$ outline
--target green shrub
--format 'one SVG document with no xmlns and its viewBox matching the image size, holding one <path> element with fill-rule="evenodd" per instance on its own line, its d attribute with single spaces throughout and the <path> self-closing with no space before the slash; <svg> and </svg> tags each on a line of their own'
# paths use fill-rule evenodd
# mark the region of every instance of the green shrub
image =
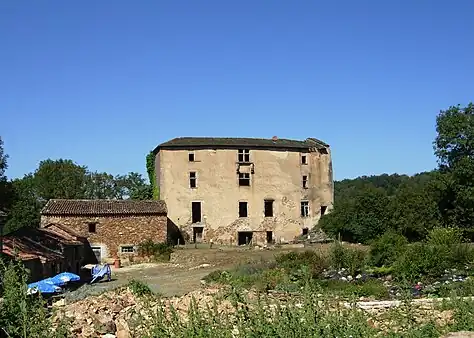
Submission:
<svg viewBox="0 0 474 338">
<path fill-rule="evenodd" d="M 357 272 L 361 271 L 365 264 L 367 253 L 361 249 L 348 247 L 343 246 L 340 242 L 336 241 L 331 245 L 330 254 L 330 258 L 331 266 L 336 269 L 344 268 L 348 270 L 351 275 L 355 275 Z"/>
<path fill-rule="evenodd" d="M 149 286 L 144 283 L 143 282 L 138 280 L 133 279 L 129 281 L 127 286 L 130 291 L 135 295 L 140 297 L 145 296 L 152 295 L 153 293 Z"/>
<path fill-rule="evenodd" d="M 455 228 L 450 228 L 436 227 L 429 232 L 426 240 L 428 244 L 434 245 L 438 245 L 449 246 L 456 245 L 464 242 L 462 230 Z"/>
<path fill-rule="evenodd" d="M 173 252 L 173 248 L 167 243 L 156 243 L 149 239 L 139 244 L 138 249 L 138 255 L 146 257 L 152 257 L 158 261 L 169 261 L 171 253 Z"/>
<path fill-rule="evenodd" d="M 330 294 L 340 295 L 347 297 L 373 297 L 379 300 L 385 299 L 389 299 L 389 293 L 387 287 L 384 286 L 382 281 L 375 279 L 370 279 L 363 282 L 356 282 L 350 283 L 345 281 L 335 280 L 324 280 L 319 282 L 318 284 L 323 287 L 324 290 Z"/>
<path fill-rule="evenodd" d="M 408 243 L 408 241 L 405 237 L 398 233 L 394 231 L 389 231 L 377 239 L 372 242 L 370 248 L 370 263 L 376 266 L 388 266 L 394 263 L 397 259 L 404 251 Z"/>
<path fill-rule="evenodd" d="M 309 270 L 310 277 L 316 278 L 320 276 L 324 269 L 328 268 L 329 264 L 325 258 L 320 256 L 316 251 L 308 250 L 301 252 L 293 252 L 285 253 L 275 256 L 276 266 L 282 268 L 287 271 L 291 271 L 301 269 L 302 266 L 306 266 Z"/>
</svg>

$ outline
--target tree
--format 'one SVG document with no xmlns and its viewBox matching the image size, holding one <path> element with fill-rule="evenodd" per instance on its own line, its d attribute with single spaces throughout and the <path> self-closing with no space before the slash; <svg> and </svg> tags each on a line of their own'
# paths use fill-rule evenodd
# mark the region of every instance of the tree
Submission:
<svg viewBox="0 0 474 338">
<path fill-rule="evenodd" d="M 440 200 L 441 212 L 446 225 L 471 228 L 474 223 L 474 105 L 470 102 L 466 107 L 456 106 L 452 106 L 438 114 L 436 121 L 437 136 L 434 143 L 435 154 L 438 158 L 439 166 L 444 179 L 440 183 L 443 193 Z"/>
<path fill-rule="evenodd" d="M 94 172 L 87 172 L 85 178 L 85 198 L 90 199 L 115 199 L 120 198 L 120 190 L 117 184 L 116 180 L 113 175 L 103 172 L 104 173 Z"/>
<path fill-rule="evenodd" d="M 3 141 L 0 136 L 0 210 L 8 210 L 11 205 L 11 201 L 13 190 L 10 182 L 8 182 L 5 172 L 8 167 L 7 164 L 8 155 L 4 154 Z"/>
<path fill-rule="evenodd" d="M 36 191 L 34 178 L 32 174 L 27 174 L 23 178 L 14 180 L 12 183 L 14 194 L 11 208 L 9 214 L 9 218 L 5 226 L 5 233 L 11 232 L 25 226 L 38 227 L 40 223 L 40 212 L 44 204 L 40 199 Z"/>
<path fill-rule="evenodd" d="M 63 160 L 65 159 L 53 160 L 49 159 L 40 162 L 38 169 L 34 173 L 35 186 L 39 197 L 45 200 L 62 198 L 67 199 L 81 199 L 85 198 L 85 181 L 86 167 L 78 165 L 71 160 Z"/>
</svg>

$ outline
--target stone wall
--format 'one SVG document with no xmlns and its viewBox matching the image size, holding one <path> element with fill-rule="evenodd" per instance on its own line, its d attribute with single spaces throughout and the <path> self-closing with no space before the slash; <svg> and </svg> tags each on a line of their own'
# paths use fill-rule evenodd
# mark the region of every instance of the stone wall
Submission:
<svg viewBox="0 0 474 338">
<path fill-rule="evenodd" d="M 113 258 L 116 254 L 120 257 L 126 257 L 135 253 L 121 253 L 121 246 L 136 246 L 149 238 L 155 242 L 166 242 L 167 238 L 167 218 L 165 215 L 145 216 L 119 216 L 97 217 L 67 216 L 43 216 L 41 218 L 41 227 L 51 223 L 58 223 L 67 226 L 79 234 L 87 238 L 91 248 L 101 248 L 101 257 L 105 259 L 109 258 Z M 95 233 L 89 232 L 89 223 L 95 223 Z"/>
</svg>

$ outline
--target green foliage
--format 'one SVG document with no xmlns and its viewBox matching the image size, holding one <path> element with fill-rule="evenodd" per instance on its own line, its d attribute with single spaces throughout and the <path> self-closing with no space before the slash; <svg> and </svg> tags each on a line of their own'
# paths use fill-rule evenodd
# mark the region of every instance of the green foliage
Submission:
<svg viewBox="0 0 474 338">
<path fill-rule="evenodd" d="M 8 167 L 7 163 L 8 155 L 4 151 L 2 138 L 0 136 L 0 211 L 4 211 L 9 209 L 11 205 L 11 201 L 13 193 L 11 183 L 7 181 L 7 177 L 5 175 L 5 171 Z"/>
<path fill-rule="evenodd" d="M 44 205 L 43 201 L 39 199 L 35 190 L 34 179 L 31 174 L 27 175 L 20 179 L 12 180 L 13 191 L 12 206 L 9 212 L 9 217 L 5 226 L 5 234 L 16 230 L 25 226 L 38 227 L 40 223 L 40 211 Z"/>
<path fill-rule="evenodd" d="M 394 262 L 406 248 L 408 241 L 405 237 L 394 231 L 388 231 L 380 237 L 372 242 L 370 248 L 370 263 L 376 266 L 388 266 L 394 263 Z"/>
<path fill-rule="evenodd" d="M 138 255 L 146 257 L 153 257 L 155 260 L 160 261 L 164 260 L 169 261 L 171 253 L 173 252 L 173 248 L 167 243 L 156 243 L 149 239 L 139 244 L 138 249 Z"/>
<path fill-rule="evenodd" d="M 389 198 L 384 189 L 365 184 L 363 190 L 350 190 L 344 199 L 336 201 L 335 208 L 332 212 L 322 217 L 318 224 L 323 230 L 334 238 L 336 238 L 340 235 L 343 240 L 354 242 L 366 243 L 388 230 L 388 221 L 387 206 L 389 203 Z"/>
<path fill-rule="evenodd" d="M 42 199 L 47 200 L 56 198 L 71 199 L 83 199 L 85 196 L 85 181 L 86 167 L 77 164 L 70 160 L 58 159 L 60 160 L 53 160 L 49 159 L 40 162 L 38 169 L 35 171 L 34 176 L 36 190 L 38 194 Z"/>
<path fill-rule="evenodd" d="M 290 271 L 294 269 L 298 269 L 302 266 L 306 266 L 309 270 L 310 275 L 314 277 L 318 277 L 324 269 L 329 267 L 327 260 L 315 251 L 309 250 L 301 252 L 291 252 L 282 254 L 275 256 L 276 264 L 277 267 Z"/>
<path fill-rule="evenodd" d="M 139 297 L 148 296 L 153 295 L 153 292 L 148 285 L 138 280 L 133 279 L 128 282 L 127 287 L 133 294 Z"/>
<path fill-rule="evenodd" d="M 367 257 L 367 252 L 361 249 L 344 246 L 339 242 L 335 241 L 331 246 L 330 253 L 330 260 L 332 268 L 340 269 L 344 268 L 348 270 L 350 274 L 354 276 L 357 273 L 361 271 L 365 264 Z"/>
<path fill-rule="evenodd" d="M 375 279 L 371 279 L 361 282 L 349 283 L 344 281 L 336 280 L 324 280 L 319 282 L 319 284 L 323 289 L 325 291 L 330 293 L 334 295 L 338 295 L 343 296 L 348 298 L 357 297 L 373 297 L 378 300 L 389 299 L 389 294 L 388 289 L 384 286 L 382 281 Z"/>
<path fill-rule="evenodd" d="M 159 199 L 159 188 L 156 184 L 155 163 L 156 154 L 152 151 L 151 150 L 147 155 L 146 158 L 146 167 L 150 184 L 152 188 L 153 194 L 153 199 Z"/>
<path fill-rule="evenodd" d="M 9 337 L 22 337 L 26 338 L 30 337 L 45 338 L 65 336 L 63 330 L 52 331 L 52 324 L 48 315 L 44 302 L 39 294 L 33 295 L 27 295 L 27 278 L 28 274 L 26 270 L 19 262 L 11 261 L 7 263 L 0 261 L 0 274 L 2 289 L 2 297 L 3 299 L 0 303 L 0 331 L 0 337 L 5 334 Z"/>
<path fill-rule="evenodd" d="M 464 242 L 463 235 L 462 231 L 460 229 L 452 228 L 445 228 L 437 227 L 430 231 L 427 237 L 427 243 L 433 245 L 451 246 L 462 243 Z"/>
</svg>

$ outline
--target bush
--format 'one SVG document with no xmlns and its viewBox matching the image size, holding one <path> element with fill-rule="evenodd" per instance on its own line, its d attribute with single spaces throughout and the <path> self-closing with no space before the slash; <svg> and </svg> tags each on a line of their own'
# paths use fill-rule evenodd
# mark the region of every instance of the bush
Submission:
<svg viewBox="0 0 474 338">
<path fill-rule="evenodd" d="M 276 263 L 278 267 L 285 269 L 286 271 L 290 271 L 299 269 L 303 266 L 305 266 L 309 269 L 309 273 L 313 278 L 317 278 L 322 273 L 324 269 L 328 268 L 328 263 L 326 259 L 322 257 L 315 251 L 308 250 L 303 252 L 291 252 L 282 254 L 275 256 Z"/>
<path fill-rule="evenodd" d="M 373 241 L 370 247 L 370 263 L 378 267 L 383 266 L 389 266 L 394 263 L 406 248 L 408 241 L 405 237 L 398 233 L 393 231 L 389 231 L 377 239 Z"/>
<path fill-rule="evenodd" d="M 332 245 L 330 251 L 330 258 L 331 266 L 336 269 L 344 268 L 348 270 L 351 275 L 355 275 L 357 272 L 361 271 L 365 264 L 366 256 L 366 252 L 360 249 L 356 248 L 352 248 L 343 246 L 342 243 L 336 241 Z"/>
<path fill-rule="evenodd" d="M 455 228 L 447 228 L 437 227 L 429 232 L 426 240 L 428 244 L 435 245 L 451 246 L 454 245 L 459 244 L 464 242 L 463 236 L 463 232 L 459 229 Z"/>
<path fill-rule="evenodd" d="M 145 257 L 152 257 L 158 261 L 169 261 L 171 253 L 173 252 L 172 246 L 167 243 L 156 243 L 149 239 L 139 244 L 138 249 L 138 255 Z"/>
</svg>

